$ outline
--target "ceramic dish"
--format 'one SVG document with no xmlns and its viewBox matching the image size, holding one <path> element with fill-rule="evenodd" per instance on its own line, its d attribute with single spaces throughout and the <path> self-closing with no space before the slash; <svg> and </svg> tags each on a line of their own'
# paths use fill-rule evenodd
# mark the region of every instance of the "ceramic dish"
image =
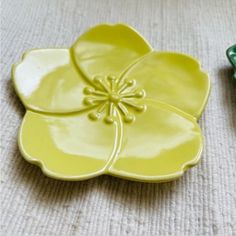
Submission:
<svg viewBox="0 0 236 236">
<path fill-rule="evenodd" d="M 65 180 L 82 180 L 105 174 L 138 181 L 157 182 L 169 181 L 180 177 L 184 171 L 198 163 L 201 155 L 203 144 L 201 131 L 197 123 L 207 101 L 210 86 L 207 74 L 201 70 L 199 62 L 190 56 L 173 52 L 157 52 L 132 28 L 124 24 L 111 25 L 107 24 L 100 24 L 86 31 L 69 49 L 37 49 L 26 52 L 19 63 L 13 66 L 12 77 L 17 94 L 26 108 L 26 112 L 19 133 L 19 148 L 24 158 L 28 161 L 39 166 L 46 175 L 55 178 Z"/>
<path fill-rule="evenodd" d="M 234 72 L 233 77 L 235 81 L 236 79 L 236 44 L 232 46 L 226 51 L 226 54 L 230 62 L 234 68 Z"/>
</svg>

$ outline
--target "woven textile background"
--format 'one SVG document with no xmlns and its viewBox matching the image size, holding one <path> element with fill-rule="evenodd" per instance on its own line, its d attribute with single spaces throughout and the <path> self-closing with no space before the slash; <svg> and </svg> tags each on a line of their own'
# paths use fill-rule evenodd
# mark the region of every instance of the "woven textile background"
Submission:
<svg viewBox="0 0 236 236">
<path fill-rule="evenodd" d="M 236 42 L 236 0 L 204 0 L 200 1 L 190 0 L 96 0 L 3 0 L 1 6 L 1 67 L 0 71 L 1 81 L 1 160 L 1 235 L 63 236 L 84 235 L 92 236 L 125 235 L 139 236 L 160 235 L 222 235 L 227 236 L 236 235 L 236 86 L 230 78 L 232 71 L 225 55 L 225 50 Z M 24 51 L 33 48 L 68 47 L 89 27 L 102 22 L 125 22 L 135 27 L 150 43 L 157 50 L 171 50 L 190 54 L 199 59 L 205 71 L 209 72 L 212 86 L 209 102 L 199 123 L 205 136 L 205 145 L 201 163 L 189 171 L 180 179 L 171 183 L 157 184 L 148 184 L 132 182 L 106 176 L 82 182 L 66 182 L 53 180 L 44 176 L 39 168 L 27 163 L 20 155 L 17 145 L 17 133 L 24 114 L 24 109 L 14 92 L 10 77 L 11 65 L 19 60 Z"/>
</svg>

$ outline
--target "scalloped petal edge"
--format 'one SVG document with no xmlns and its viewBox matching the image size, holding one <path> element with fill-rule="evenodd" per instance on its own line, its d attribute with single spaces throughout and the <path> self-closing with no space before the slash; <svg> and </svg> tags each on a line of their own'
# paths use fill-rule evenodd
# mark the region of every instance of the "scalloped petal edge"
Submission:
<svg viewBox="0 0 236 236">
<path fill-rule="evenodd" d="M 169 51 L 158 51 L 158 53 L 164 53 L 177 54 L 182 55 L 189 58 L 190 59 L 195 63 L 196 67 L 202 74 L 206 75 L 207 80 L 207 84 L 206 95 L 201 107 L 200 111 L 196 117 L 190 115 L 198 120 L 199 120 L 201 116 L 204 111 L 210 95 L 211 87 L 211 83 L 209 77 L 209 73 L 203 70 L 201 62 L 196 58 L 188 54 L 173 51 L 167 52 Z M 177 109 L 179 108 L 174 107 Z"/>
<path fill-rule="evenodd" d="M 18 146 L 21 154 L 26 161 L 32 164 L 37 166 L 41 169 L 42 173 L 48 177 L 59 180 L 70 181 L 80 181 L 90 179 L 101 175 L 104 174 L 104 170 L 101 170 L 92 174 L 88 175 L 72 176 L 65 176 L 54 172 L 50 170 L 42 160 L 38 159 L 27 154 L 24 150 L 21 140 L 22 130 L 25 120 L 25 115 L 24 117 L 20 127 L 18 134 Z"/>
</svg>

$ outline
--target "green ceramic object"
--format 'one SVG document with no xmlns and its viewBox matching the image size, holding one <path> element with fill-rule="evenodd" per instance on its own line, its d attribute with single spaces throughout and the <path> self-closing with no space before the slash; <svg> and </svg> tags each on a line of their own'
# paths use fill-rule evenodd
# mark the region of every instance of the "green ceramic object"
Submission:
<svg viewBox="0 0 236 236">
<path fill-rule="evenodd" d="M 16 91 L 25 107 L 26 111 L 19 133 L 19 149 L 26 160 L 41 167 L 42 171 L 47 175 L 54 178 L 65 180 L 82 180 L 105 174 L 138 181 L 156 182 L 169 181 L 180 177 L 186 170 L 199 162 L 203 146 L 203 138 L 197 121 L 201 114 L 207 101 L 210 86 L 207 74 L 201 70 L 199 62 L 190 56 L 173 52 L 157 52 L 132 28 L 123 24 L 110 25 L 102 24 L 88 30 L 68 49 L 37 49 L 26 52 L 19 63 L 13 66 L 12 77 Z"/>
<path fill-rule="evenodd" d="M 226 54 L 230 62 L 234 68 L 234 72 L 233 77 L 236 82 L 236 44 L 232 46 L 226 51 Z"/>
</svg>

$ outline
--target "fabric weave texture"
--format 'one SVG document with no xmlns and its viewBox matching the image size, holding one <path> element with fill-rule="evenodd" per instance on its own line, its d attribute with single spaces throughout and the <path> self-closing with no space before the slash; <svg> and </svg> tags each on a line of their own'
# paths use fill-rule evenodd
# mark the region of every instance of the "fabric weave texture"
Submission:
<svg viewBox="0 0 236 236">
<path fill-rule="evenodd" d="M 46 236 L 73 235 L 151 235 L 208 235 L 236 235 L 236 117 L 236 85 L 231 79 L 233 71 L 225 55 L 226 48 L 236 43 L 236 9 L 235 0 L 210 0 L 206 1 L 182 0 L 176 1 L 108 0 L 93 1 L 71 0 L 37 0 L 11 1 L 3 0 L 1 4 L 1 27 L 0 31 L 1 43 L 1 69 L 1 165 L 1 235 L 42 235 Z M 203 70 L 209 72 L 212 88 L 208 104 L 200 120 L 200 126 L 206 139 L 201 163 L 190 170 L 180 179 L 169 183 L 157 184 L 138 183 L 105 176 L 82 182 L 66 182 L 54 180 L 44 176 L 39 168 L 27 163 L 21 156 L 17 146 L 17 133 L 25 111 L 16 95 L 11 82 L 11 66 L 19 60 L 24 51 L 34 48 L 68 48 L 87 28 L 102 22 L 123 22 L 131 25 L 141 33 L 157 51 L 176 51 L 192 55 L 201 61 Z"/>
</svg>

